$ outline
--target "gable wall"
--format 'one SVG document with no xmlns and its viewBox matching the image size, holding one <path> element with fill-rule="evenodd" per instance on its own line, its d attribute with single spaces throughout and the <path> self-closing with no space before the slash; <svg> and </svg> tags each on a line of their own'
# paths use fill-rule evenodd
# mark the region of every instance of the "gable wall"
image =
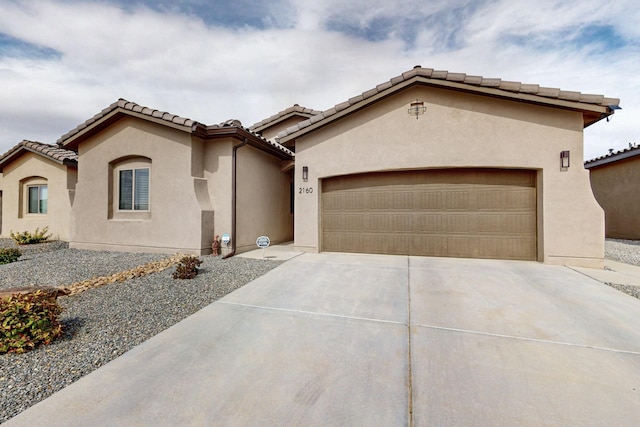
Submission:
<svg viewBox="0 0 640 427">
<path fill-rule="evenodd" d="M 199 253 L 206 252 L 209 248 L 202 248 L 202 222 L 211 220 L 212 212 L 203 213 L 202 205 L 196 197 L 196 181 L 193 176 L 191 141 L 190 134 L 174 129 L 131 117 L 123 117 L 106 129 L 80 144 L 78 182 L 72 216 L 71 248 L 103 249 L 170 253 L 174 252 Z M 109 183 L 112 162 L 128 156 L 140 156 L 151 160 L 150 193 L 150 212 L 141 215 L 137 213 L 123 217 L 117 215 L 117 209 L 109 209 L 117 195 Z"/>
<path fill-rule="evenodd" d="M 640 185 L 640 156 L 634 157 L 590 169 L 590 177 L 592 189 L 597 200 L 605 212 L 605 229 L 606 237 L 624 239 L 640 239 Z"/>
<path fill-rule="evenodd" d="M 34 232 L 36 228 L 42 229 L 47 226 L 53 239 L 70 240 L 70 215 L 76 178 L 76 170 L 47 159 L 38 154 L 26 153 L 4 168 L 2 183 L 2 237 L 9 237 L 11 231 L 18 232 L 27 231 Z M 48 188 L 48 214 L 29 214 L 27 209 L 26 190 L 21 182 L 31 177 L 45 177 Z M 46 183 L 42 179 L 36 182 Z"/>
<path fill-rule="evenodd" d="M 603 234 L 603 215 L 590 190 L 587 170 L 582 167 L 582 115 L 578 113 L 429 87 L 415 86 L 296 140 L 296 201 L 295 236 L 296 248 L 317 252 L 321 246 L 319 239 L 319 200 L 322 178 L 363 172 L 411 169 L 469 167 L 520 168 L 538 170 L 538 259 L 544 262 L 601 264 L 604 251 Z M 426 114 L 417 119 L 407 114 L 408 105 L 417 98 L 425 102 Z M 566 171 L 560 171 L 559 152 L 570 149 L 573 165 Z M 301 182 L 302 166 L 309 166 L 309 183 Z M 311 193 L 298 190 L 311 188 Z"/>
</svg>

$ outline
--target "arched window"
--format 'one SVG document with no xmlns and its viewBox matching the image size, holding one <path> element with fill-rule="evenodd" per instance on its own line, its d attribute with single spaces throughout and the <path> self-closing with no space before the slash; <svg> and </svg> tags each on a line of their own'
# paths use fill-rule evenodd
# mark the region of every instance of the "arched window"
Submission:
<svg viewBox="0 0 640 427">
<path fill-rule="evenodd" d="M 123 218 L 140 219 L 148 217 L 151 209 L 151 159 L 144 157 L 127 157 L 129 158 L 119 159 L 110 163 L 111 168 L 110 185 L 110 212 L 109 217 L 116 218 L 116 217 Z"/>
<path fill-rule="evenodd" d="M 21 189 L 20 193 L 21 201 L 20 211 L 30 215 L 42 215 L 48 213 L 48 182 L 46 178 L 40 177 L 31 177 L 21 180 Z"/>
</svg>

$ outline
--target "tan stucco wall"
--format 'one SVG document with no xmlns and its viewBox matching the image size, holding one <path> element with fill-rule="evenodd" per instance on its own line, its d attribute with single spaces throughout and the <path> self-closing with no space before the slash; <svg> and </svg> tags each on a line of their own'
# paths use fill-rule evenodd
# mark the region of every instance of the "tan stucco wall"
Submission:
<svg viewBox="0 0 640 427">
<path fill-rule="evenodd" d="M 640 185 L 640 156 L 635 157 L 596 167 L 590 169 L 591 185 L 595 196 L 605 212 L 605 227 L 606 237 L 625 239 L 640 239 Z"/>
<path fill-rule="evenodd" d="M 232 199 L 232 156 L 234 140 L 228 138 L 226 139 L 205 141 L 203 158 L 204 176 L 207 181 L 209 197 L 211 203 L 215 210 L 215 216 L 213 226 L 205 230 L 209 246 L 216 235 L 221 236 L 225 233 L 231 235 L 232 233 L 231 207 Z M 229 245 L 229 250 L 233 243 Z M 235 140 L 235 144 L 239 143 Z"/>
<path fill-rule="evenodd" d="M 11 232 L 33 231 L 37 228 L 42 229 L 48 225 L 52 239 L 69 240 L 70 236 L 70 215 L 74 189 L 76 182 L 76 170 L 47 159 L 40 155 L 32 153 L 26 153 L 4 168 L 1 187 L 2 193 L 2 237 L 9 237 Z M 44 178 L 31 183 L 46 183 L 48 188 L 48 206 L 46 214 L 28 214 L 26 191 L 24 183 L 28 183 L 30 178 Z"/>
<path fill-rule="evenodd" d="M 322 178 L 371 171 L 452 167 L 526 168 L 538 171 L 538 260 L 550 263 L 601 266 L 604 253 L 604 215 L 591 193 L 588 173 L 580 164 L 583 157 L 582 118 L 580 113 L 426 87 L 413 87 L 299 138 L 296 142 L 295 201 L 296 205 L 295 228 L 295 245 L 298 250 L 318 251 L 321 246 L 319 239 L 319 200 Z M 426 114 L 418 119 L 407 114 L 408 105 L 417 98 L 424 101 L 427 108 Z M 565 171 L 560 170 L 559 156 L 561 150 L 571 150 L 572 167 Z M 305 183 L 301 180 L 302 166 L 309 167 L 309 181 Z"/>
<path fill-rule="evenodd" d="M 256 249 L 256 238 L 266 234 L 274 244 L 293 240 L 293 218 L 290 200 L 291 172 L 281 172 L 281 160 L 250 146 L 246 146 L 238 149 L 237 154 L 237 241 L 236 252 L 242 252 L 248 250 Z"/>
<path fill-rule="evenodd" d="M 192 165 L 191 137 L 189 133 L 135 118 L 125 117 L 80 144 L 78 181 L 72 215 L 71 247 L 93 249 L 119 250 L 169 253 L 180 252 L 200 254 L 209 252 L 209 242 L 205 248 L 201 228 L 214 221 L 210 201 L 206 200 L 208 191 L 203 182 L 202 168 Z M 109 214 L 110 198 L 109 183 L 110 163 L 127 156 L 137 156 L 151 159 L 150 190 L 150 212 L 146 214 L 135 214 L 125 218 Z"/>
</svg>

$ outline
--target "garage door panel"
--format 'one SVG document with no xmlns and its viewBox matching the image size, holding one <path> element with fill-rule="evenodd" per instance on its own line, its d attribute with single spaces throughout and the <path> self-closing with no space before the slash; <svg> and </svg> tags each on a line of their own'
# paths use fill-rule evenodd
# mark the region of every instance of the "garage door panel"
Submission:
<svg viewBox="0 0 640 427">
<path fill-rule="evenodd" d="M 535 171 L 465 169 L 461 170 L 411 171 L 367 174 L 323 180 L 322 207 L 322 250 L 335 251 L 441 256 L 536 260 L 537 255 Z"/>
<path fill-rule="evenodd" d="M 478 202 L 477 209 L 483 211 L 500 211 L 505 210 L 508 206 L 507 198 L 504 189 L 496 189 L 494 190 L 479 190 L 477 193 L 477 198 Z"/>
<path fill-rule="evenodd" d="M 445 226 L 443 231 L 446 233 L 455 233 L 468 234 L 470 231 L 469 222 L 469 216 L 466 214 L 448 214 L 450 215 L 443 214 Z"/>
<path fill-rule="evenodd" d="M 507 205 L 506 207 L 510 210 L 530 210 L 535 209 L 536 203 L 535 191 L 532 191 L 532 189 L 524 189 L 522 190 L 511 190 L 506 193 L 507 201 Z"/>
<path fill-rule="evenodd" d="M 423 211 L 426 210 L 442 210 L 443 203 L 443 199 L 447 194 L 443 194 L 442 190 L 434 191 L 422 190 L 416 195 L 417 204 L 416 209 Z"/>
<path fill-rule="evenodd" d="M 535 229 L 536 225 L 536 215 L 532 213 L 524 213 L 522 214 L 510 214 L 506 216 L 507 233 L 512 234 L 522 234 L 526 235 L 530 234 L 530 230 Z"/>
<path fill-rule="evenodd" d="M 446 205 L 443 207 L 447 210 L 468 210 L 470 203 L 469 198 L 469 193 L 466 191 L 451 191 L 446 194 Z"/>
<path fill-rule="evenodd" d="M 379 213 L 371 213 L 369 216 L 370 220 L 369 227 L 369 231 L 374 232 L 413 232 L 413 215 L 409 214 Z"/>
<path fill-rule="evenodd" d="M 369 205 L 372 210 L 387 210 L 391 209 L 393 205 L 392 202 L 392 195 L 388 193 L 373 192 L 370 195 Z"/>
<path fill-rule="evenodd" d="M 443 231 L 443 220 L 444 216 L 441 214 L 422 214 L 418 213 L 420 214 L 416 214 L 417 220 L 416 222 L 418 226 L 415 232 L 422 233 L 428 232 L 435 233 L 439 233 Z"/>
</svg>

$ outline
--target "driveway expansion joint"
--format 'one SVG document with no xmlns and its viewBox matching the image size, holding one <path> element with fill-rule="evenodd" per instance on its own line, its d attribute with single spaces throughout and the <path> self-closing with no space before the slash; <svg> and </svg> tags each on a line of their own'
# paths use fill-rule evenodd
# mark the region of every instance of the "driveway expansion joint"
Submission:
<svg viewBox="0 0 640 427">
<path fill-rule="evenodd" d="M 413 326 L 421 328 L 438 330 L 469 334 L 500 338 L 539 343 L 581 348 L 618 353 L 636 355 L 640 356 L 640 351 L 627 350 L 582 344 L 570 343 L 566 342 L 524 337 L 478 331 L 455 328 L 444 327 L 432 325 L 424 325 L 418 324 Z"/>
<path fill-rule="evenodd" d="M 273 307 L 239 303 L 224 301 L 217 301 L 213 304 L 222 304 L 252 308 L 271 311 L 275 311 L 299 314 L 314 315 L 326 317 L 338 318 L 356 320 L 379 323 L 385 323 L 397 325 L 408 326 L 407 322 L 401 322 L 390 320 L 369 318 L 356 316 L 350 316 L 331 313 L 325 313 L 313 311 L 288 309 L 286 308 Z"/>
</svg>

